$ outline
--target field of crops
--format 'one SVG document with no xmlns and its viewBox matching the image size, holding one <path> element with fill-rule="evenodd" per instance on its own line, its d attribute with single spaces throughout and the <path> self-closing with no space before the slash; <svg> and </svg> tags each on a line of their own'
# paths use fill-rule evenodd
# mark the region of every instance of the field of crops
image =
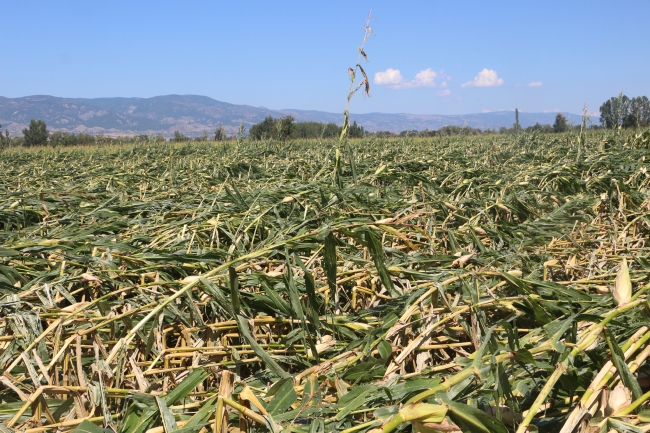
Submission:
<svg viewBox="0 0 650 433">
<path fill-rule="evenodd" d="M 528 135 L 354 141 L 343 147 L 338 176 L 334 175 L 336 142 L 260 142 L 184 144 L 144 143 L 130 147 L 10 150 L 0 156 L 0 432 L 228 432 L 232 431 L 337 432 L 496 432 L 649 431 L 650 412 L 643 411 L 650 387 L 646 361 L 650 353 L 650 308 L 645 298 L 650 285 L 650 161 L 650 134 L 597 132 L 588 134 Z"/>
</svg>

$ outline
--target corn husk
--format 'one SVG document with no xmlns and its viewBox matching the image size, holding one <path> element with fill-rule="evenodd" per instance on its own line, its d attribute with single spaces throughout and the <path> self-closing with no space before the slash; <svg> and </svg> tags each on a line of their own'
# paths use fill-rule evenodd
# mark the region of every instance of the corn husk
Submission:
<svg viewBox="0 0 650 433">
<path fill-rule="evenodd" d="M 616 304 L 620 306 L 626 304 L 630 301 L 632 293 L 632 287 L 626 258 L 623 259 L 620 269 L 617 274 L 615 282 L 615 286 L 612 295 Z"/>
<path fill-rule="evenodd" d="M 620 382 L 615 388 L 611 390 L 608 397 L 606 406 L 605 411 L 605 415 L 608 416 L 631 403 L 632 397 L 630 391 Z"/>
</svg>

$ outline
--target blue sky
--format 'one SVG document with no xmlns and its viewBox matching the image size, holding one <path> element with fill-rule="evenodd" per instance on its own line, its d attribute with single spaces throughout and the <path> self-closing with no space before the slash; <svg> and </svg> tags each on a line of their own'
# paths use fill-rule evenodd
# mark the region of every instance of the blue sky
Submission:
<svg viewBox="0 0 650 433">
<path fill-rule="evenodd" d="M 0 96 L 13 97 L 41 94 L 69 97 L 157 96 L 167 94 L 197 94 L 236 104 L 343 112 L 349 83 L 347 67 L 355 64 L 366 15 L 372 9 L 373 31 L 365 50 L 371 62 L 363 65 L 371 79 L 371 98 L 354 97 L 350 111 L 431 114 L 462 114 L 500 110 L 581 112 L 584 102 L 595 113 L 603 101 L 622 91 L 629 96 L 650 95 L 650 1 L 549 1 L 520 0 L 516 1 L 236 1 L 0 1 Z"/>
</svg>

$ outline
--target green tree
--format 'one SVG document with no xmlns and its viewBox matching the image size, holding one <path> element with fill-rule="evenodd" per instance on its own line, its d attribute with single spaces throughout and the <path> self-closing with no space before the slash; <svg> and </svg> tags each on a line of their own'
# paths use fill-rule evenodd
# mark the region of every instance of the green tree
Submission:
<svg viewBox="0 0 650 433">
<path fill-rule="evenodd" d="M 240 122 L 240 123 L 236 137 L 237 143 L 239 145 L 242 143 L 245 136 L 245 130 L 246 130 L 245 126 L 243 122 Z"/>
<path fill-rule="evenodd" d="M 640 125 L 639 124 L 637 117 L 631 113 L 628 113 L 623 120 L 622 126 L 627 129 L 628 128 L 636 128 Z"/>
<path fill-rule="evenodd" d="M 647 127 L 650 123 L 650 101 L 647 96 L 639 96 L 631 99 L 629 107 L 630 112 L 626 118 L 626 127 Z"/>
<path fill-rule="evenodd" d="M 216 128 L 214 136 L 214 140 L 217 141 L 223 141 L 227 139 L 227 134 L 225 129 L 222 125 L 218 125 L 220 126 Z"/>
<path fill-rule="evenodd" d="M 569 130 L 569 126 L 566 117 L 561 113 L 557 113 L 554 124 L 553 125 L 553 132 L 558 133 L 560 133 L 565 132 Z"/>
<path fill-rule="evenodd" d="M 515 110 L 515 114 L 516 120 L 514 126 L 513 124 L 514 130 L 515 132 L 519 132 L 521 130 L 521 126 L 519 120 L 519 112 L 517 108 Z"/>
<path fill-rule="evenodd" d="M 269 115 L 261 122 L 252 126 L 249 132 L 249 137 L 255 140 L 260 140 L 270 138 L 280 140 L 285 140 L 291 137 L 295 129 L 294 117 L 290 116 L 286 116 L 279 119 L 275 119 Z"/>
<path fill-rule="evenodd" d="M 628 97 L 620 93 L 617 97 L 613 97 L 601 105 L 600 110 L 601 115 L 600 120 L 601 124 L 607 128 L 615 128 L 624 125 L 626 117 L 631 113 L 629 112 L 630 106 L 630 101 Z"/>
<path fill-rule="evenodd" d="M 295 127 L 292 134 L 292 138 L 337 138 L 340 134 L 341 128 L 334 123 L 323 123 L 312 121 L 308 122 L 298 122 L 294 124 Z"/>
<path fill-rule="evenodd" d="M 348 132 L 348 136 L 351 138 L 361 138 L 365 136 L 365 131 L 363 127 L 363 126 L 358 125 L 356 121 L 354 121 L 352 125 L 349 128 Z"/>
<path fill-rule="evenodd" d="M 543 124 L 537 123 L 534 125 L 526 128 L 526 132 L 530 132 L 549 133 L 555 132 L 554 131 L 553 127 L 549 124 Z"/>
<path fill-rule="evenodd" d="M 190 138 L 182 134 L 177 130 L 175 131 L 174 132 L 174 136 L 173 141 L 178 142 L 188 141 L 189 139 Z"/>
<path fill-rule="evenodd" d="M 24 140 L 23 145 L 29 147 L 33 146 L 46 145 L 48 141 L 48 134 L 46 125 L 44 121 L 40 120 L 37 121 L 33 119 L 30 122 L 30 123 L 28 128 L 23 129 Z"/>
<path fill-rule="evenodd" d="M 275 122 L 272 116 L 267 116 L 261 123 L 255 124 L 250 128 L 249 135 L 252 139 L 256 140 L 260 140 L 274 137 L 275 131 Z"/>
<path fill-rule="evenodd" d="M 293 132 L 295 128 L 294 118 L 291 116 L 286 116 L 281 118 L 276 121 L 277 137 L 279 140 L 283 141 L 291 137 Z"/>
</svg>

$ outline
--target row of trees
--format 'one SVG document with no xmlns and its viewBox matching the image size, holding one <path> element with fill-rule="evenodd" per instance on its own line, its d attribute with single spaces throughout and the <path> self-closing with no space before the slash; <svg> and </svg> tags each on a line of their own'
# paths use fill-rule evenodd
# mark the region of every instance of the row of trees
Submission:
<svg viewBox="0 0 650 433">
<path fill-rule="evenodd" d="M 629 128 L 648 127 L 650 124 L 650 100 L 645 96 L 630 98 L 621 93 L 616 97 L 612 97 L 600 107 L 600 123 L 607 128 Z"/>
<path fill-rule="evenodd" d="M 26 147 L 50 145 L 56 147 L 62 147 L 79 145 L 100 144 L 122 144 L 138 142 L 154 142 L 161 143 L 168 140 L 162 135 L 150 135 L 142 134 L 133 136 L 107 137 L 102 134 L 96 135 L 81 133 L 76 134 L 67 132 L 56 131 L 52 133 L 47 131 L 47 126 L 43 120 L 31 120 L 28 128 L 23 129 L 23 136 L 11 137 L 7 129 L 4 135 L 0 134 L 0 149 L 10 147 L 22 146 Z M 170 141 L 182 142 L 191 141 L 209 141 L 211 138 L 205 130 L 201 137 L 189 137 L 175 130 L 174 136 Z M 225 128 L 221 125 L 215 133 L 214 141 L 220 141 L 228 139 Z"/>
<path fill-rule="evenodd" d="M 291 137 L 295 129 L 294 117 L 290 116 L 287 116 L 276 119 L 268 115 L 262 122 L 255 124 L 250 128 L 249 137 L 256 140 L 269 139 L 271 138 L 283 141 Z"/>
<path fill-rule="evenodd" d="M 537 122 L 534 126 L 526 128 L 525 131 L 530 132 L 536 131 L 544 133 L 561 133 L 569 131 L 571 127 L 566 118 L 562 113 L 557 113 L 554 124 L 552 125 L 546 124 L 542 125 Z M 519 113 L 518 109 L 515 109 L 515 122 L 512 129 L 512 132 L 517 133 L 524 130 L 521 126 L 519 120 Z M 501 127 L 500 133 L 505 133 L 510 132 L 505 127 Z"/>
<path fill-rule="evenodd" d="M 164 142 L 167 140 L 162 135 L 152 136 L 148 135 L 144 135 L 117 137 L 107 137 L 102 134 L 96 135 L 81 133 L 76 134 L 67 132 L 56 131 L 52 133 L 47 131 L 47 126 L 43 120 L 31 120 L 29 126 L 23 130 L 23 136 L 10 136 L 9 131 L 6 129 L 4 135 L 0 132 L 0 149 L 11 147 L 28 147 L 50 145 L 56 147 L 60 147 L 82 145 L 93 145 L 122 144 L 140 142 Z"/>
<path fill-rule="evenodd" d="M 254 140 L 273 139 L 283 141 L 287 139 L 328 138 L 335 138 L 340 136 L 342 128 L 334 123 L 306 122 L 296 122 L 292 116 L 287 116 L 276 119 L 269 115 L 261 122 L 252 126 L 249 131 L 249 137 Z M 368 134 L 362 126 L 358 125 L 355 120 L 348 128 L 348 136 L 351 138 L 359 138 L 364 137 Z"/>
<path fill-rule="evenodd" d="M 208 132 L 204 130 L 202 135 L 198 137 L 190 137 L 182 133 L 178 130 L 174 131 L 174 136 L 169 140 L 175 142 L 186 142 L 190 141 L 199 142 L 206 142 L 211 140 L 216 141 L 224 141 L 229 139 L 226 129 L 221 124 L 215 131 L 213 138 L 209 136 Z M 229 137 L 233 139 L 236 137 Z"/>
<path fill-rule="evenodd" d="M 437 130 L 407 130 L 398 134 L 390 131 L 378 131 L 371 134 L 355 122 L 349 126 L 348 133 L 349 137 L 354 138 L 373 136 L 379 137 L 416 136 L 421 137 L 517 133 L 521 132 L 562 133 L 577 127 L 570 125 L 563 113 L 557 114 L 553 125 L 539 123 L 524 129 L 519 122 L 519 111 L 515 109 L 515 122 L 512 128 L 501 127 L 498 131 L 489 129 L 483 130 L 466 126 L 445 126 Z M 154 137 L 144 135 L 114 139 L 88 134 L 75 134 L 59 131 L 50 134 L 44 121 L 32 119 L 28 128 L 23 129 L 23 137 L 10 137 L 7 129 L 3 135 L 0 128 L 0 148 L 15 145 L 30 147 L 50 144 L 54 146 L 71 146 L 83 144 L 95 144 L 101 142 L 112 142 L 149 141 L 164 142 L 165 138 L 161 135 Z M 261 122 L 252 126 L 249 131 L 249 138 L 255 140 L 272 139 L 276 140 L 321 138 L 328 139 L 340 137 L 341 128 L 334 123 L 306 122 L 296 122 L 292 116 L 287 116 L 276 119 L 269 116 Z M 620 93 L 604 103 L 600 108 L 600 123 L 607 128 L 627 128 L 648 127 L 650 123 L 650 100 L 645 96 L 636 97 L 631 99 Z M 236 137 L 229 137 L 223 125 L 218 126 L 211 138 L 205 130 L 201 137 L 190 138 L 176 130 L 171 141 L 181 142 L 192 141 L 209 141 L 212 137 L 216 142 L 231 139 L 242 140 L 246 131 L 242 124 Z"/>
<path fill-rule="evenodd" d="M 518 110 L 516 110 L 516 120 L 514 125 L 510 129 L 504 126 L 498 129 L 486 129 L 484 130 L 467 126 L 444 126 L 437 130 L 432 130 L 426 129 L 421 131 L 415 130 L 407 130 L 396 133 L 388 131 L 379 131 L 372 133 L 367 135 L 383 138 L 394 137 L 420 137 L 453 136 L 469 136 L 499 134 L 514 134 L 522 132 L 532 133 L 536 131 L 542 133 L 561 133 L 569 131 L 573 128 L 562 113 L 557 113 L 554 125 L 537 123 L 526 128 L 522 128 L 518 121 Z"/>
</svg>

